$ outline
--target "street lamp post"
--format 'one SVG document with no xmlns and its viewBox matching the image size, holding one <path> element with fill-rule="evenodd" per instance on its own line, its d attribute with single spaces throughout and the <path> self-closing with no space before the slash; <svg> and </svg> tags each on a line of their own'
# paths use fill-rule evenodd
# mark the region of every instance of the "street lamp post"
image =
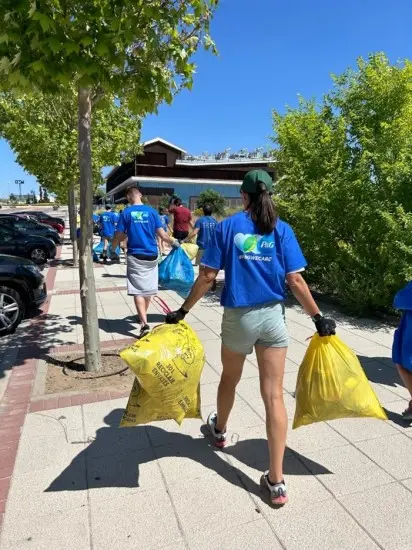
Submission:
<svg viewBox="0 0 412 550">
<path fill-rule="evenodd" d="M 24 180 L 15 180 L 15 184 L 18 185 L 19 185 L 19 189 L 20 201 L 22 201 L 22 198 L 21 187 L 24 183 Z"/>
</svg>

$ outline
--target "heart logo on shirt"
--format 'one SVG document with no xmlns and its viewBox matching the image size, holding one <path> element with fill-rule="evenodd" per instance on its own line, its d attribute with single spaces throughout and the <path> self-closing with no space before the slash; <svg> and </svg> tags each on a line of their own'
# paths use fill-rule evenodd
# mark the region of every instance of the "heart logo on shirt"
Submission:
<svg viewBox="0 0 412 550">
<path fill-rule="evenodd" d="M 239 250 L 245 254 L 257 254 L 268 253 L 270 249 L 274 249 L 274 240 L 272 235 L 268 236 L 256 235 L 239 233 L 234 236 L 234 243 Z"/>
</svg>

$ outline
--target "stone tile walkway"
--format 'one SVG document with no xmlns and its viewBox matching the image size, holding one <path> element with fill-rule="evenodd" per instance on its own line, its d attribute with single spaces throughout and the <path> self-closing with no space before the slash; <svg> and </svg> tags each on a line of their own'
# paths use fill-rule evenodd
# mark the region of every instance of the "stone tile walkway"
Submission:
<svg viewBox="0 0 412 550">
<path fill-rule="evenodd" d="M 55 268 L 54 286 L 41 325 L 27 323 L 6 348 L 19 351 L 1 407 L 9 416 L 0 416 L 0 515 L 5 510 L 0 545 L 3 550 L 27 548 L 42 550 L 131 548 L 176 550 L 227 549 L 348 550 L 359 549 L 411 550 L 412 538 L 412 428 L 403 423 L 400 415 L 408 395 L 390 361 L 392 329 L 368 320 L 351 319 L 331 311 L 338 320 L 340 337 L 358 353 L 369 379 L 389 415 L 389 421 L 350 419 L 317 424 L 289 432 L 285 466 L 291 502 L 281 510 L 271 509 L 262 498 L 258 484 L 268 459 L 263 406 L 260 397 L 256 356 L 249 356 L 230 422 L 229 445 L 224 452 L 213 449 L 198 420 L 186 420 L 180 428 L 172 421 L 131 428 L 117 428 L 127 398 L 104 392 L 46 399 L 34 391 L 33 379 L 46 352 L 64 346 L 79 350 L 83 341 L 77 271 L 70 268 Z M 125 292 L 124 265 L 96 267 L 100 334 L 103 346 L 125 344 L 137 335 L 133 305 Z M 187 318 L 205 345 L 207 361 L 201 383 L 203 418 L 214 409 L 220 371 L 220 324 L 222 312 L 216 295 L 205 298 Z M 285 400 L 289 418 L 293 418 L 295 404 L 293 396 L 298 369 L 313 331 L 312 322 L 292 303 L 286 311 L 291 338 L 284 383 Z M 173 310 L 181 301 L 173 292 L 160 293 Z M 150 321 L 153 326 L 163 319 L 155 305 L 150 310 Z M 61 259 L 69 259 L 70 250 L 64 246 Z M 19 354 L 23 344 L 27 347 L 21 359 Z M 10 420 L 13 411 L 17 420 Z"/>
</svg>

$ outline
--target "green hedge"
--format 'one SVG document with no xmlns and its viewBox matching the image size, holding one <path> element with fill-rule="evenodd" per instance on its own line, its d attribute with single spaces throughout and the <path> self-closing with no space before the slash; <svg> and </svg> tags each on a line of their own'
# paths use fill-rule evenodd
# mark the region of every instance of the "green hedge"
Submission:
<svg viewBox="0 0 412 550">
<path fill-rule="evenodd" d="M 326 96 L 321 104 L 301 100 L 298 109 L 288 109 L 285 114 L 274 113 L 274 122 L 278 180 L 276 202 L 280 215 L 294 227 L 309 263 L 308 280 L 318 289 L 336 297 L 354 313 L 368 313 L 391 309 L 394 293 L 412 278 L 412 90 L 412 67 L 410 63 L 390 65 L 385 56 L 379 54 L 358 62 L 358 72 L 349 71 L 340 77 L 335 77 L 335 88 Z"/>
</svg>

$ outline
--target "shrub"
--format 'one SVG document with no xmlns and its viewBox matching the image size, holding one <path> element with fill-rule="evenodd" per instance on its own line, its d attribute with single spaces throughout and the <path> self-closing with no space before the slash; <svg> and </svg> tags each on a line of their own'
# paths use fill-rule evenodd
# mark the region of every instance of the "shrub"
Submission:
<svg viewBox="0 0 412 550">
<path fill-rule="evenodd" d="M 412 90 L 410 86 L 412 67 L 410 62 L 391 66 L 384 55 L 370 56 L 369 61 L 359 60 L 358 72 L 350 71 L 335 79 L 335 88 L 319 105 L 301 100 L 298 109 L 288 109 L 284 115 L 274 113 L 277 170 L 280 177 L 277 184 L 276 204 L 280 215 L 293 226 L 309 263 L 308 280 L 320 290 L 335 296 L 352 311 L 359 313 L 382 311 L 391 307 L 394 293 L 412 278 L 412 167 L 411 158 Z"/>
<path fill-rule="evenodd" d="M 204 191 L 200 194 L 198 199 L 196 203 L 196 207 L 201 210 L 204 206 L 208 205 L 212 206 L 214 215 L 224 215 L 225 200 L 223 195 L 212 189 L 209 189 Z"/>
</svg>

